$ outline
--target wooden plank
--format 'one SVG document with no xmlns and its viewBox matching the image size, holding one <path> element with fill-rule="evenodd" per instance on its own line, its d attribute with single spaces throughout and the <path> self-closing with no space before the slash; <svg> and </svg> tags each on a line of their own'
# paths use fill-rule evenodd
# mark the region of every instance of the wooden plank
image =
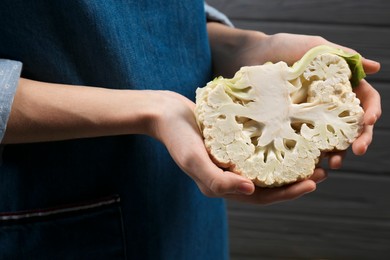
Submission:
<svg viewBox="0 0 390 260">
<path fill-rule="evenodd" d="M 332 174 L 327 180 L 320 184 L 315 192 L 297 200 L 264 207 L 244 204 L 232 201 L 228 203 L 229 213 L 231 251 L 232 259 L 354 259 L 386 259 L 390 254 L 390 192 L 388 188 L 390 184 L 390 176 L 366 176 L 358 174 L 344 173 Z"/>
<path fill-rule="evenodd" d="M 315 1 L 311 0 L 276 0 L 272 1 L 262 0 L 209 0 L 208 3 L 225 13 L 229 17 L 234 20 L 255 20 L 260 22 L 269 21 L 279 21 L 301 23 L 352 24 L 359 25 L 382 26 L 390 26 L 390 2 L 383 0 L 357 1 L 353 0 L 347 0 L 343 1 L 337 0 L 319 0 Z"/>
</svg>

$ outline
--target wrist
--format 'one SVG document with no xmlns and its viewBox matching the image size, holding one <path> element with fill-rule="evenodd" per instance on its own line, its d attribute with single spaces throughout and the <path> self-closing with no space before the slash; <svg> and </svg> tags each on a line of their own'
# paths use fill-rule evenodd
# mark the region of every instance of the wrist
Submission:
<svg viewBox="0 0 390 260">
<path fill-rule="evenodd" d="M 221 75 L 226 77 L 230 77 L 243 66 L 254 65 L 252 60 L 253 60 L 251 49 L 255 49 L 266 42 L 269 36 L 264 33 L 256 31 L 233 28 L 217 23 L 208 23 L 208 30 L 210 46 L 212 54 L 213 66 L 215 74 Z"/>
<path fill-rule="evenodd" d="M 159 95 L 159 91 L 149 90 L 110 90 L 112 93 L 112 102 L 115 104 L 110 109 L 109 113 L 104 113 L 105 116 L 100 119 L 105 130 L 105 135 L 140 134 L 155 137 L 155 126 L 163 112 L 165 102 L 163 98 Z"/>
<path fill-rule="evenodd" d="M 198 128 L 196 124 L 194 113 L 195 104 L 190 100 L 183 96 L 175 92 L 169 91 L 150 91 L 151 98 L 149 99 L 150 105 L 149 104 L 150 112 L 147 112 L 148 116 L 146 118 L 146 130 L 144 133 L 162 142 L 168 149 L 179 139 L 179 132 L 191 125 L 191 131 L 195 129 L 198 131 Z M 189 134 L 188 130 L 184 130 L 185 134 Z"/>
<path fill-rule="evenodd" d="M 229 53 L 237 51 L 238 48 L 244 44 L 247 39 L 248 35 L 247 31 L 238 28 L 230 27 L 220 23 L 214 22 L 208 22 L 207 27 L 208 33 L 210 46 L 212 53 Z"/>
</svg>

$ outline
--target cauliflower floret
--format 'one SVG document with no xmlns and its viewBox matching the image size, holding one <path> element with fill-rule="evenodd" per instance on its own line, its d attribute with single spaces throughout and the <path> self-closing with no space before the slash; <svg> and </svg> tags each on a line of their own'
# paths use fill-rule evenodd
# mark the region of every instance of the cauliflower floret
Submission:
<svg viewBox="0 0 390 260">
<path fill-rule="evenodd" d="M 346 62 L 353 57 L 356 66 L 361 66 L 361 63 L 356 63 L 356 55 L 350 55 L 340 51 L 321 46 L 310 51 L 298 62 L 291 67 L 283 62 L 241 68 L 232 79 L 218 78 L 197 90 L 195 114 L 204 138 L 205 145 L 211 157 L 220 167 L 227 168 L 250 179 L 258 186 L 267 187 L 280 186 L 309 177 L 313 172 L 321 151 L 346 150 L 360 133 L 362 125 L 363 110 L 351 87 L 351 64 Z"/>
</svg>

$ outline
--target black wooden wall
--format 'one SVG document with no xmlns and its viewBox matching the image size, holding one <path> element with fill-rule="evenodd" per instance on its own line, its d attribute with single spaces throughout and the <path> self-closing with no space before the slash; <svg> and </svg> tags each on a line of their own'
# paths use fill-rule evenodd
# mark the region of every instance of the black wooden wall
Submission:
<svg viewBox="0 0 390 260">
<path fill-rule="evenodd" d="M 362 157 L 358 157 L 349 152 L 341 170 L 329 171 L 329 178 L 318 186 L 317 191 L 297 200 L 270 206 L 257 206 L 228 201 L 230 233 L 231 258 L 239 260 L 252 259 L 390 259 L 390 91 L 390 1 L 380 0 L 218 0 L 209 0 L 208 3 L 225 13 L 232 20 L 236 27 L 259 30 L 269 34 L 280 32 L 320 35 L 331 41 L 356 49 L 364 56 L 381 62 L 382 68 L 379 74 L 368 77 L 368 81 L 381 93 L 383 114 L 375 129 L 374 140 L 367 154 Z"/>
</svg>

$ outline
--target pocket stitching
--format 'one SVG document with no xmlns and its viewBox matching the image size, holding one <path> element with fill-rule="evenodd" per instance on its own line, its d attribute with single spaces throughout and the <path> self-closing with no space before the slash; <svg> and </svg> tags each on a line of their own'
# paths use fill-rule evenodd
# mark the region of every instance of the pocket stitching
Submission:
<svg viewBox="0 0 390 260">
<path fill-rule="evenodd" d="M 73 213 L 85 211 L 94 209 L 115 204 L 120 202 L 120 197 L 117 195 L 113 195 L 113 196 L 102 198 L 98 200 L 88 201 L 79 203 L 71 204 L 66 204 L 56 207 L 38 209 L 34 210 L 30 210 L 13 212 L 0 213 L 0 222 L 5 222 L 22 220 L 26 220 L 35 218 L 46 217 L 50 217 L 69 213 Z"/>
</svg>

